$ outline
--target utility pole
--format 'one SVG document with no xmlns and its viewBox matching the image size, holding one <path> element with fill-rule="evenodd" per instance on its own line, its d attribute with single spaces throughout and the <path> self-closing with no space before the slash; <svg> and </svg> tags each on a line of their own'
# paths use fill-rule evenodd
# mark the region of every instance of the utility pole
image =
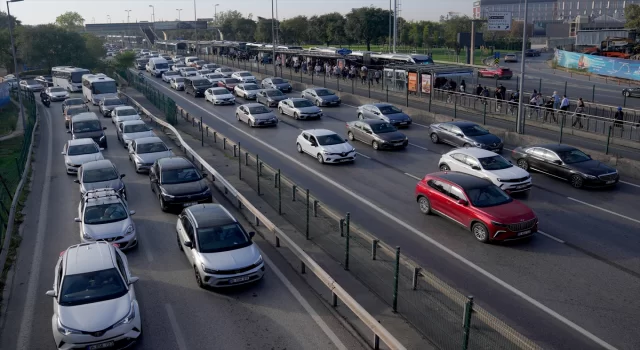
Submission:
<svg viewBox="0 0 640 350">
<path fill-rule="evenodd" d="M 177 12 L 178 10 L 178 21 L 181 21 L 181 11 L 184 9 L 176 9 Z"/>
<path fill-rule="evenodd" d="M 394 17 L 393 36 L 393 53 L 396 53 L 397 32 L 397 20 L 398 0 L 394 0 L 394 12 L 393 10 Z"/>
<path fill-rule="evenodd" d="M 522 41 L 521 60 L 521 77 L 520 77 L 518 90 L 519 90 L 518 112 L 518 116 L 516 126 L 516 132 L 520 134 L 524 133 L 524 108 L 523 104 L 524 94 L 523 92 L 525 76 L 525 53 L 527 41 L 527 31 L 528 9 L 528 0 L 524 0 L 524 10 L 523 33 Z"/>
<path fill-rule="evenodd" d="M 197 57 L 198 53 L 198 47 L 199 43 L 198 38 L 197 23 L 197 17 L 196 0 L 194 0 L 194 22 L 195 20 L 194 27 L 194 31 L 196 43 L 195 46 L 195 54 Z"/>
<path fill-rule="evenodd" d="M 276 27 L 275 28 L 275 44 L 279 44 L 279 23 L 278 18 L 279 20 L 278 11 L 278 0 L 275 0 L 275 16 L 277 23 Z"/>
<path fill-rule="evenodd" d="M 393 13 L 392 8 L 392 0 L 389 0 L 389 35 L 388 44 L 389 52 L 391 52 L 392 33 L 392 17 Z"/>
<path fill-rule="evenodd" d="M 271 0 L 272 4 L 272 40 L 273 44 L 272 45 L 272 60 L 274 72 L 274 76 L 276 76 L 276 56 L 275 35 L 275 27 L 274 6 L 274 0 Z"/>
<path fill-rule="evenodd" d="M 131 44 L 130 31 L 130 12 L 133 10 L 125 10 L 127 13 L 127 35 L 129 43 L 129 45 Z"/>
<path fill-rule="evenodd" d="M 18 69 L 16 49 L 13 33 L 13 29 L 12 28 L 14 23 L 11 18 L 10 9 L 9 3 L 14 2 L 18 2 L 22 0 L 13 1 L 7 1 L 7 17 L 9 29 L 10 39 L 11 46 L 14 66 L 14 71 L 17 82 L 20 83 L 20 75 Z M 23 105 L 22 92 L 18 86 L 18 98 L 19 106 L 23 129 L 27 126 L 25 118 L 24 107 Z"/>
<path fill-rule="evenodd" d="M 149 5 L 150 8 L 152 8 L 152 22 L 155 22 L 155 9 L 154 5 Z"/>
</svg>

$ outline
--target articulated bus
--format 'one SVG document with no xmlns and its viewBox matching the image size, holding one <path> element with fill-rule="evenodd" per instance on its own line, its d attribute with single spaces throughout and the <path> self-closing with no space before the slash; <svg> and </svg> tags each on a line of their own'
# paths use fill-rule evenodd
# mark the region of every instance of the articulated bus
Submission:
<svg viewBox="0 0 640 350">
<path fill-rule="evenodd" d="M 117 89 L 115 80 L 110 78 L 104 74 L 87 74 L 82 77 L 82 90 L 85 101 L 93 103 L 94 105 L 98 105 L 99 101 L 107 97 L 117 97 Z"/>
<path fill-rule="evenodd" d="M 87 69 L 80 68 L 69 66 L 59 66 L 52 68 L 52 77 L 54 86 L 57 86 L 65 89 L 70 92 L 77 92 L 82 91 L 82 79 L 83 75 L 92 73 Z"/>
</svg>

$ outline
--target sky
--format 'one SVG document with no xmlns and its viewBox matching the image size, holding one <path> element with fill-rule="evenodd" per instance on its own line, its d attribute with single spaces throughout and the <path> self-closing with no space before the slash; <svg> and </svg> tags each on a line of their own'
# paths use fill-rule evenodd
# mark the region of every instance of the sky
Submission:
<svg viewBox="0 0 640 350">
<path fill-rule="evenodd" d="M 131 10 L 130 15 L 131 22 L 140 21 L 151 21 L 154 8 L 156 21 L 172 21 L 178 18 L 178 9 L 182 9 L 180 17 L 183 20 L 194 20 L 194 0 L 131 0 L 127 1 L 111 0 L 24 0 L 23 2 L 11 3 L 11 14 L 26 24 L 30 25 L 52 23 L 57 16 L 67 11 L 74 11 L 83 16 L 87 24 L 96 23 L 108 23 L 108 15 L 113 23 L 127 21 L 127 10 Z M 371 5 L 384 8 L 389 8 L 389 0 L 278 0 L 278 16 L 280 20 L 300 15 L 310 16 L 333 12 L 347 13 L 352 9 Z M 435 20 L 451 11 L 471 15 L 473 0 L 398 0 L 400 4 L 400 16 L 408 20 Z M 257 16 L 271 18 L 271 0 L 235 0 L 231 1 L 213 0 L 196 0 L 197 18 L 214 18 L 214 5 L 218 2 L 217 11 L 237 10 L 246 15 L 252 12 L 254 20 Z M 150 5 L 154 6 L 153 10 Z"/>
</svg>

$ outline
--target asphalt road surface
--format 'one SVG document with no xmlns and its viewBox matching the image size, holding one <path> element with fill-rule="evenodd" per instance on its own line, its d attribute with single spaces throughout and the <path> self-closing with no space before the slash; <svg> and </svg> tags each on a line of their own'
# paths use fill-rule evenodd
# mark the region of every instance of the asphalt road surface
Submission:
<svg viewBox="0 0 640 350">
<path fill-rule="evenodd" d="M 362 349 L 361 343 L 344 330 L 292 269 L 268 243 L 256 238 L 267 263 L 267 272 L 263 280 L 257 284 L 220 291 L 201 290 L 195 283 L 193 272 L 183 254 L 176 248 L 175 231 L 176 215 L 162 212 L 154 195 L 150 190 L 148 176 L 135 173 L 125 150 L 117 141 L 114 128 L 109 119 L 104 118 L 109 146 L 104 152 L 105 158 L 112 160 L 125 177 L 130 207 L 136 211 L 134 218 L 140 243 L 137 249 L 126 253 L 133 273 L 141 279 L 135 287 L 140 304 L 144 338 L 139 344 L 139 349 L 315 349 Z M 27 205 L 23 239 L 11 288 L 11 296 L 0 339 L 0 349 L 55 349 L 51 331 L 52 299 L 44 294 L 53 285 L 54 267 L 61 251 L 79 242 L 78 224 L 74 222 L 79 198 L 78 184 L 73 183 L 74 176 L 66 175 L 61 151 L 64 143 L 69 137 L 66 133 L 59 103 L 52 103 L 51 109 L 42 108 L 39 145 L 37 149 L 32 190 Z M 326 332 L 320 327 L 324 324 Z"/>
<path fill-rule="evenodd" d="M 341 212 L 351 212 L 353 220 L 392 246 L 401 246 L 404 252 L 459 290 L 475 296 L 477 301 L 523 333 L 541 343 L 545 348 L 572 349 L 601 348 L 587 337 L 595 335 L 615 347 L 631 349 L 640 347 L 636 324 L 640 308 L 637 294 L 640 290 L 640 259 L 637 254 L 640 247 L 640 221 L 636 204 L 640 191 L 640 184 L 625 181 L 612 190 L 578 190 L 561 181 L 533 173 L 534 188 L 528 198 L 521 199 L 539 215 L 541 233 L 528 242 L 488 245 L 478 243 L 469 232 L 438 217 L 425 217 L 419 213 L 414 197 L 415 182 L 427 173 L 436 171 L 440 155 L 452 149 L 448 146 L 431 144 L 425 126 L 415 124 L 405 132 L 411 145 L 404 151 L 374 151 L 370 146 L 359 143 L 354 144 L 360 155 L 353 165 L 320 165 L 314 158 L 298 154 L 295 149 L 295 140 L 301 129 L 324 128 L 346 135 L 345 122 L 356 119 L 355 105 L 324 109 L 326 116 L 320 120 L 298 121 L 282 115 L 279 126 L 269 129 L 251 129 L 235 120 L 235 106 L 214 106 L 203 99 L 172 90 L 159 79 L 146 76 L 149 81 L 188 112 L 233 140 L 241 142 L 244 149 L 259 154 L 261 159 L 306 188 L 323 202 Z M 457 257 L 429 242 L 434 240 L 457 254 Z M 541 303 L 559 315 L 552 316 L 537 303 Z M 509 150 L 518 145 L 505 145 Z M 300 96 L 295 91 L 289 95 Z"/>
</svg>

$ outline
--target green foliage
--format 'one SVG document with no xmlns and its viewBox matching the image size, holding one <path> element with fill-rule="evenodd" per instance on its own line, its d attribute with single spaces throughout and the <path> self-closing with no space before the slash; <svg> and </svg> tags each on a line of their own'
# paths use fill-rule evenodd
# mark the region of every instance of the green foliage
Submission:
<svg viewBox="0 0 640 350">
<path fill-rule="evenodd" d="M 115 58 L 112 62 L 112 65 L 118 70 L 123 70 L 128 68 L 132 66 L 136 58 L 136 56 L 135 52 L 131 51 L 126 51 L 115 56 Z"/>
<path fill-rule="evenodd" d="M 0 66 L 6 67 L 9 72 L 13 72 L 14 68 L 10 37 L 8 29 L 0 29 Z"/>
<path fill-rule="evenodd" d="M 631 29 L 640 29 L 640 5 L 636 4 L 627 4 L 624 10 L 624 16 L 626 19 L 625 27 Z"/>
<path fill-rule="evenodd" d="M 59 26 L 69 29 L 76 29 L 84 26 L 85 19 L 77 12 L 68 11 L 56 17 L 55 23 Z"/>
<path fill-rule="evenodd" d="M 272 30 L 272 19 L 268 19 L 260 17 L 258 17 L 257 26 L 255 32 L 255 40 L 258 42 L 268 43 L 273 41 Z"/>
<path fill-rule="evenodd" d="M 359 39 L 365 43 L 369 51 L 372 42 L 388 35 L 389 11 L 373 7 L 364 7 L 362 8 L 352 9 L 346 16 L 346 27 L 352 41 L 357 42 Z"/>
<path fill-rule="evenodd" d="M 280 37 L 282 42 L 288 43 L 301 44 L 307 42 L 309 29 L 309 19 L 305 16 L 298 16 L 287 20 L 283 20 L 280 24 L 280 30 L 281 32 Z"/>
</svg>

